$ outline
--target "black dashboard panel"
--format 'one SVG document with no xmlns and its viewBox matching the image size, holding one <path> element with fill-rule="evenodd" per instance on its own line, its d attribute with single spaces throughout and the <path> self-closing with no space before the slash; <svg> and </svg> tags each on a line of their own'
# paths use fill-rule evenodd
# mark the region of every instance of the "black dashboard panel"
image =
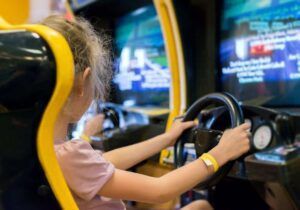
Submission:
<svg viewBox="0 0 300 210">
<path fill-rule="evenodd" d="M 140 142 L 146 140 L 163 133 L 165 129 L 168 117 L 168 113 L 158 114 L 152 115 L 145 112 L 127 109 L 119 105 L 111 103 L 107 103 L 102 109 L 105 116 L 102 132 L 95 136 L 95 138 L 92 138 L 92 146 L 97 149 L 108 151 Z"/>
<path fill-rule="evenodd" d="M 227 177 L 239 180 L 247 180 L 255 186 L 259 186 L 261 195 L 270 206 L 282 205 L 288 209 L 297 209 L 300 205 L 300 183 L 297 176 L 300 174 L 300 140 L 299 142 L 300 129 L 299 124 L 300 120 L 300 116 L 293 114 L 289 114 L 285 111 L 265 108 L 256 106 L 242 105 L 242 108 L 245 120 L 252 124 L 250 130 L 252 134 L 250 138 L 251 148 L 249 152 L 238 160 L 235 163 Z M 229 128 L 230 120 L 229 115 L 224 107 L 217 107 L 201 112 L 198 117 L 199 121 L 199 126 L 204 128 L 224 131 Z M 262 144 L 264 148 L 255 147 L 255 141 L 259 145 L 261 141 L 270 141 Z"/>
<path fill-rule="evenodd" d="M 271 130 L 271 140 L 265 149 L 267 149 L 278 146 L 288 143 L 278 128 L 278 116 L 282 115 L 282 112 L 271 109 L 255 106 L 242 105 L 242 109 L 244 114 L 245 121 L 251 124 L 250 132 L 252 133 L 251 142 L 253 144 L 253 138 L 257 129 L 264 125 L 268 126 Z M 226 110 L 222 107 L 212 109 L 200 113 L 199 118 L 200 126 L 205 128 L 224 131 L 229 128 L 230 118 L 229 120 L 229 115 Z M 295 140 L 299 131 L 300 134 L 300 131 L 295 130 L 293 125 L 298 121 L 300 121 L 300 116 L 295 116 L 291 115 L 290 120 L 292 124 L 291 128 L 295 134 Z M 252 147 L 251 153 L 255 152 L 259 150 Z"/>
</svg>

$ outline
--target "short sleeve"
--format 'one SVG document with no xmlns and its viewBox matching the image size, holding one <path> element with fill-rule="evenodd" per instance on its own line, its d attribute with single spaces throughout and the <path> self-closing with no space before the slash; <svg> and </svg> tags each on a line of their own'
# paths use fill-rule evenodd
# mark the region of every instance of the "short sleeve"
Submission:
<svg viewBox="0 0 300 210">
<path fill-rule="evenodd" d="M 55 146 L 56 155 L 61 168 L 67 183 L 71 190 L 79 197 L 85 200 L 91 200 L 99 191 L 102 187 L 111 177 L 114 172 L 115 168 L 112 164 L 104 159 L 101 154 L 93 149 L 89 143 L 81 140 L 72 140 Z"/>
</svg>

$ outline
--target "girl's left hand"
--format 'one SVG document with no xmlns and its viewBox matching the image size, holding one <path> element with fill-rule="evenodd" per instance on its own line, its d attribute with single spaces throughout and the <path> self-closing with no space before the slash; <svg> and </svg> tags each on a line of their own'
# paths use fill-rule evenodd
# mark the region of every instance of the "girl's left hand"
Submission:
<svg viewBox="0 0 300 210">
<path fill-rule="evenodd" d="M 85 125 L 84 129 L 83 134 L 88 136 L 92 136 L 101 131 L 102 130 L 102 126 L 104 121 L 104 115 L 102 114 L 97 114 L 97 115 L 88 120 Z"/>
<path fill-rule="evenodd" d="M 181 119 L 179 119 L 174 121 L 171 128 L 166 133 L 167 136 L 170 141 L 169 146 L 173 146 L 176 142 L 179 137 L 183 132 L 185 130 L 194 126 L 196 126 L 196 123 L 193 121 L 182 122 Z"/>
</svg>

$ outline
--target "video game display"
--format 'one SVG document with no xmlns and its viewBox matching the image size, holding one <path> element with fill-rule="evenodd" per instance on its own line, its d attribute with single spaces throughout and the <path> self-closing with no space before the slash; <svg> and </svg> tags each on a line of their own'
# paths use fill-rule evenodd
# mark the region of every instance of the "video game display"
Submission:
<svg viewBox="0 0 300 210">
<path fill-rule="evenodd" d="M 222 90 L 229 92 L 236 96 L 240 100 L 258 105 L 273 106 L 300 106 L 299 90 L 300 86 L 300 0 L 223 0 L 221 24 L 221 36 L 219 52 L 219 56 L 221 75 Z"/>
<path fill-rule="evenodd" d="M 169 101 L 170 73 L 168 66 L 164 45 L 164 41 L 158 18 L 154 6 L 146 6 L 132 12 L 120 18 L 116 22 L 116 32 L 115 36 L 117 52 L 117 56 L 115 70 L 114 83 L 117 103 L 127 106 L 146 106 L 169 107 Z"/>
</svg>

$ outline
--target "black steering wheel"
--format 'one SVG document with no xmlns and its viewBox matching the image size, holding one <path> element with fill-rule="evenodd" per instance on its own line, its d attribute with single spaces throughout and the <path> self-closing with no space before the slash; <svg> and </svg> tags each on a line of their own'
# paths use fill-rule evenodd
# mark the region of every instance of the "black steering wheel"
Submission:
<svg viewBox="0 0 300 210">
<path fill-rule="evenodd" d="M 121 126 L 121 121 L 124 120 L 123 112 L 119 106 L 111 103 L 104 103 L 106 104 L 102 104 L 100 109 L 101 111 L 104 115 L 105 120 L 109 121 L 105 128 L 105 125 L 103 128 L 102 133 L 105 133 L 115 129 L 119 129 Z"/>
<path fill-rule="evenodd" d="M 190 129 L 184 132 L 179 138 L 175 145 L 174 157 L 175 159 L 175 167 L 180 167 L 184 165 L 186 161 L 184 155 L 184 143 L 194 143 L 195 147 L 196 153 L 197 158 L 201 156 L 203 153 L 207 152 L 212 148 L 217 145 L 219 140 L 222 135 L 223 131 L 209 129 L 197 128 Z M 230 127 L 233 128 L 243 123 L 244 121 L 243 113 L 239 104 L 237 100 L 231 95 L 227 93 L 213 93 L 204 96 L 197 100 L 188 110 L 182 121 L 191 121 L 195 119 L 199 114 L 202 110 L 208 106 L 216 103 L 224 106 L 229 113 L 230 117 Z M 230 161 L 223 166 L 215 173 L 209 178 L 206 181 L 202 182 L 195 187 L 195 189 L 205 189 L 213 186 L 222 178 L 227 175 L 232 167 L 234 162 Z"/>
</svg>

